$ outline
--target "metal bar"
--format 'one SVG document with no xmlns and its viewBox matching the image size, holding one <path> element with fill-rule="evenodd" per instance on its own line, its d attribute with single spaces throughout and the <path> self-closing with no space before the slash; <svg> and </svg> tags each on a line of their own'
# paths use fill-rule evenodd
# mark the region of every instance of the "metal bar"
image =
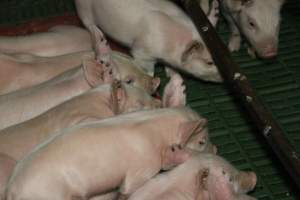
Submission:
<svg viewBox="0 0 300 200">
<path fill-rule="evenodd" d="M 300 155 L 285 136 L 281 128 L 274 119 L 271 114 L 259 99 L 246 77 L 241 71 L 237 63 L 233 61 L 231 54 L 210 23 L 205 14 L 199 6 L 197 1 L 187 1 L 185 4 L 185 8 L 188 14 L 194 22 L 197 28 L 210 52 L 214 61 L 226 82 L 230 85 L 233 90 L 241 99 L 243 104 L 247 109 L 252 119 L 260 132 L 268 142 L 272 149 L 298 186 L 300 189 Z"/>
</svg>

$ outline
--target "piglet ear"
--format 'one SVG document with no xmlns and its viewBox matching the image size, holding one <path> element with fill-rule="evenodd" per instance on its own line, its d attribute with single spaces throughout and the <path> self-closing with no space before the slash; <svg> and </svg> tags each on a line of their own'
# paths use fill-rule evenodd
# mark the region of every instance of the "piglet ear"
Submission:
<svg viewBox="0 0 300 200">
<path fill-rule="evenodd" d="M 125 89 L 121 82 L 116 80 L 115 80 L 112 85 L 111 100 L 112 98 L 112 109 L 115 114 L 118 114 L 123 112 L 123 108 L 126 100 L 126 94 Z"/>
<path fill-rule="evenodd" d="M 198 132 L 198 129 L 203 129 L 203 126 L 206 126 L 207 122 L 208 121 L 204 118 L 201 118 L 201 119 L 193 121 L 186 122 L 182 122 L 179 126 L 179 132 L 181 140 L 181 144 L 186 144 L 186 143 L 192 135 L 196 132 Z"/>
<path fill-rule="evenodd" d="M 204 48 L 203 44 L 202 44 L 198 41 L 191 41 L 186 47 L 185 51 L 183 53 L 181 58 L 181 62 L 184 63 L 194 54 L 197 52 L 201 52 Z"/>
<path fill-rule="evenodd" d="M 170 80 L 166 86 L 164 90 L 163 99 L 163 107 L 176 107 L 185 106 L 186 104 L 186 95 L 185 91 L 186 87 L 185 88 L 184 82 L 181 76 L 177 73 L 173 72 L 173 73 Z"/>
<path fill-rule="evenodd" d="M 105 73 L 103 65 L 97 63 L 95 59 L 90 59 L 92 58 L 85 57 L 82 62 L 84 73 L 87 82 L 91 87 L 95 87 L 98 85 L 105 83 L 105 77 L 106 73 Z"/>
<path fill-rule="evenodd" d="M 93 44 L 96 55 L 97 62 L 104 62 L 105 64 L 110 63 L 111 63 L 111 59 L 110 55 L 112 50 L 108 44 L 108 42 L 105 37 L 103 33 L 97 26 L 93 25 L 87 28 L 90 30 L 90 31 Z"/>
<path fill-rule="evenodd" d="M 246 193 L 254 189 L 255 186 L 257 182 L 257 177 L 255 173 L 250 171 L 240 171 L 236 179 L 237 183 L 236 181 L 235 188 L 236 192 L 242 193 Z"/>
</svg>

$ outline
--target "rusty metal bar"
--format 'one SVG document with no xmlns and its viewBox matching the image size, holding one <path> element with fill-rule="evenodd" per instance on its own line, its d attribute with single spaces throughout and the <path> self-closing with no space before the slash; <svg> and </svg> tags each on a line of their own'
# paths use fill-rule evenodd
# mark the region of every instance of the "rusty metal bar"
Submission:
<svg viewBox="0 0 300 200">
<path fill-rule="evenodd" d="M 259 99 L 246 77 L 240 69 L 240 68 L 236 62 L 234 62 L 229 51 L 212 26 L 204 13 L 196 1 L 187 1 L 185 4 L 186 13 L 191 17 L 208 48 L 216 65 L 223 76 L 224 80 L 228 83 L 233 90 L 241 99 L 244 106 L 248 110 L 249 114 L 260 132 L 267 141 L 281 162 L 299 187 L 300 189 L 300 155 L 286 137 L 281 128 L 274 119 L 272 115 Z"/>
</svg>

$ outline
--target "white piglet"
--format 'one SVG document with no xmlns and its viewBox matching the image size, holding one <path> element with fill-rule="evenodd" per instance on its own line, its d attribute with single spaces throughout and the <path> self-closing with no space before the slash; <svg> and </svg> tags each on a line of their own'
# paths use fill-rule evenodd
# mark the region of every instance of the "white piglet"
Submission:
<svg viewBox="0 0 300 200">
<path fill-rule="evenodd" d="M 76 0 L 75 2 L 79 16 L 92 35 L 95 33 L 96 26 L 98 26 L 107 34 L 114 39 L 131 48 L 133 56 L 137 62 L 147 70 L 149 74 L 152 74 L 154 65 L 157 61 L 162 61 L 167 63 L 174 67 L 193 75 L 198 78 L 209 81 L 220 82 L 222 79 L 205 45 L 190 18 L 179 8 L 171 2 L 164 0 L 125 0 L 121 1 L 117 0 Z M 97 43 L 95 43 L 95 50 L 97 47 Z"/>
<path fill-rule="evenodd" d="M 241 37 L 240 30 L 248 41 L 251 47 L 247 48 L 250 55 L 254 56 L 255 51 L 259 57 L 266 58 L 270 58 L 276 56 L 278 51 L 278 38 L 280 26 L 280 11 L 283 4 L 285 0 L 219 0 L 223 8 L 225 17 L 229 23 L 232 32 L 230 37 L 229 44 L 229 49 L 232 51 L 237 51 L 240 49 Z M 232 15 L 232 18 L 229 16 Z"/>
</svg>

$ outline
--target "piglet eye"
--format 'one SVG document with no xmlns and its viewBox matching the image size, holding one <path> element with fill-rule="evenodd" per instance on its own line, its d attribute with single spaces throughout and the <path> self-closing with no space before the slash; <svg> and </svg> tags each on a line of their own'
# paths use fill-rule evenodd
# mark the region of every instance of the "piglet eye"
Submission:
<svg viewBox="0 0 300 200">
<path fill-rule="evenodd" d="M 173 145 L 171 148 L 172 153 L 173 152 L 175 152 L 175 147 Z"/>
<path fill-rule="evenodd" d="M 215 64 L 211 61 L 206 63 L 209 65 L 211 65 Z"/>
<path fill-rule="evenodd" d="M 132 84 L 133 82 L 133 80 L 131 79 L 129 79 L 125 82 L 128 84 Z"/>
<path fill-rule="evenodd" d="M 256 26 L 253 20 L 249 19 L 248 18 L 248 23 L 251 28 L 255 28 Z"/>
</svg>

